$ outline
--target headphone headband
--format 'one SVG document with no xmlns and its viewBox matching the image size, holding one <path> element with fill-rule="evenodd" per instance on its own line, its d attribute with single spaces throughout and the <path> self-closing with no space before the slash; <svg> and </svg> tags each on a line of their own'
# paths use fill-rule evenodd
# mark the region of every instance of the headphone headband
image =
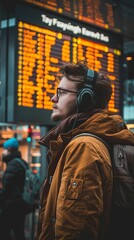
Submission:
<svg viewBox="0 0 134 240">
<path fill-rule="evenodd" d="M 97 72 L 93 70 L 89 69 L 88 68 L 85 80 L 86 85 L 90 85 L 88 86 L 93 87 L 95 84 L 97 76 Z"/>
</svg>

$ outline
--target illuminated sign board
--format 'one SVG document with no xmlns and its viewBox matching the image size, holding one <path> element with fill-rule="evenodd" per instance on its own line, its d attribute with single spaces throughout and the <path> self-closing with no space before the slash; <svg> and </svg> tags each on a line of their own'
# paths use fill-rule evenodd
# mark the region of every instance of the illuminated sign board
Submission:
<svg viewBox="0 0 134 240">
<path fill-rule="evenodd" d="M 112 82 L 113 94 L 108 107 L 112 111 L 116 113 L 119 112 L 120 106 L 120 83 L 119 85 L 120 71 L 121 45 L 119 37 L 108 34 L 105 30 L 105 32 L 90 28 L 86 24 L 86 26 L 64 19 L 58 17 L 35 9 L 28 14 L 29 9 L 25 9 L 25 13 L 23 16 L 23 9 L 16 9 L 16 19 L 9 19 L 9 50 L 8 69 L 10 69 L 10 74 L 8 77 L 8 94 L 10 97 L 8 101 L 7 122 L 24 123 L 30 123 L 44 125 L 51 125 L 50 117 L 52 109 L 51 97 L 55 94 L 57 86 L 56 77 L 60 67 L 63 63 L 72 62 L 76 62 L 82 60 L 86 60 L 90 68 L 103 73 L 108 74 Z M 74 33 L 74 27 L 77 26 L 78 33 Z"/>
<path fill-rule="evenodd" d="M 58 13 L 59 14 L 88 23 L 105 29 L 109 29 L 114 31 L 117 32 L 121 32 L 121 12 L 120 5 L 117 6 L 116 3 L 111 2 L 111 0 L 61 0 L 39 0 L 41 1 L 35 0 L 21 0 L 23 1 L 32 4 L 34 4 L 43 8 L 51 10 Z"/>
</svg>

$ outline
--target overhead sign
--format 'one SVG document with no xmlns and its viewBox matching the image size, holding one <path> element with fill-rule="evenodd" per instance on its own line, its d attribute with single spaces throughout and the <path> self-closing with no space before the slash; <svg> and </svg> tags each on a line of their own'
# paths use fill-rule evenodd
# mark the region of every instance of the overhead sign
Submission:
<svg viewBox="0 0 134 240">
<path fill-rule="evenodd" d="M 89 27 L 85 25 L 71 21 L 69 21 L 56 15 L 49 14 L 36 9 L 17 7 L 16 9 L 15 18 L 9 19 L 6 25 L 3 24 L 3 30 L 8 28 L 8 71 L 9 73 L 7 79 L 8 86 L 7 93 L 8 97 L 7 102 L 7 122 L 20 123 L 30 123 L 42 125 L 49 125 L 53 124 L 50 120 L 52 109 L 51 97 L 55 94 L 57 86 L 56 76 L 59 69 L 63 63 L 80 61 L 85 60 L 90 68 L 108 75 L 112 82 L 113 93 L 108 109 L 116 113 L 120 112 L 120 65 L 122 45 L 121 37 L 104 31 Z M 85 34 L 84 36 L 84 29 L 89 32 L 90 37 Z M 77 34 L 72 29 L 77 25 Z"/>
</svg>

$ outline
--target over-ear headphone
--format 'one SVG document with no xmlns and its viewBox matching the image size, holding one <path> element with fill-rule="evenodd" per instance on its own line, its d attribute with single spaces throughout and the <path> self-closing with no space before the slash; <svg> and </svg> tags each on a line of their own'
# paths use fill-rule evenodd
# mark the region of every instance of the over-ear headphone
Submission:
<svg viewBox="0 0 134 240">
<path fill-rule="evenodd" d="M 85 86 L 78 91 L 77 96 L 77 104 L 78 112 L 87 112 L 93 110 L 95 106 L 96 100 L 95 91 L 94 93 L 93 87 L 96 81 L 97 77 L 97 72 L 89 69 L 88 68 L 87 73 L 85 79 Z"/>
</svg>

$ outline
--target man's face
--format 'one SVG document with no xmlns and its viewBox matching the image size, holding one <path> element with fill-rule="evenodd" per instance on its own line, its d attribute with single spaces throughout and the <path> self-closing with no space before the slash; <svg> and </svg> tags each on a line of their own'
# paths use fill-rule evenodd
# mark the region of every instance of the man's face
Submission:
<svg viewBox="0 0 134 240">
<path fill-rule="evenodd" d="M 51 119 L 54 121 L 60 121 L 65 119 L 71 115 L 77 112 L 76 102 L 77 92 L 76 83 L 67 79 L 68 78 L 64 76 L 61 80 L 59 84 L 57 89 L 57 93 L 53 96 L 51 100 L 52 100 L 53 104 L 53 112 L 51 116 Z"/>
</svg>

